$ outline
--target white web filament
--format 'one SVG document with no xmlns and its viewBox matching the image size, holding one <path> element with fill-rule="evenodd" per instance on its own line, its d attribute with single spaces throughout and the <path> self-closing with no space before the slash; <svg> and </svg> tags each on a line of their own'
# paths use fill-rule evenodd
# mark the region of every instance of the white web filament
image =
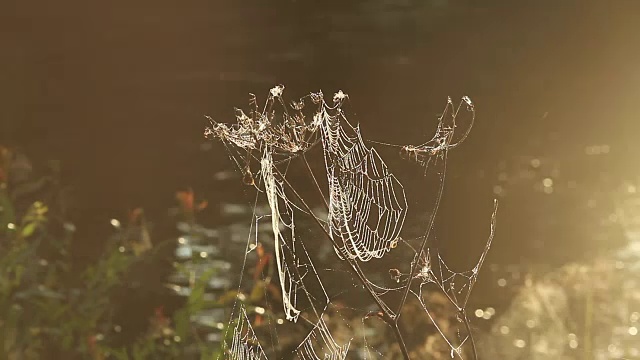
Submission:
<svg viewBox="0 0 640 360">
<path fill-rule="evenodd" d="M 288 205 L 288 201 L 285 195 L 281 183 L 277 182 L 273 173 L 273 163 L 271 154 L 266 147 L 261 162 L 261 171 L 264 184 L 265 193 L 271 210 L 271 221 L 274 238 L 274 243 L 276 260 L 279 276 L 285 315 L 287 320 L 296 322 L 300 312 L 295 308 L 298 284 L 292 275 L 285 260 L 285 253 L 284 249 L 285 243 L 280 227 L 283 224 L 290 231 L 292 242 L 295 242 L 295 229 L 292 210 Z M 280 200 L 282 200 L 287 212 L 290 217 L 290 224 L 284 224 L 281 220 Z M 294 251 L 291 255 L 295 256 Z M 295 259 L 292 259 L 295 265 Z"/>
<path fill-rule="evenodd" d="M 431 139 L 424 143 L 419 145 L 406 145 L 401 147 L 401 156 L 414 160 L 427 169 L 433 159 L 443 159 L 447 151 L 460 145 L 466 139 L 470 132 L 475 120 L 475 108 L 472 101 L 468 96 L 464 96 L 459 104 L 455 109 L 451 98 L 449 97 L 443 113 L 439 118 L 435 134 Z M 454 134 L 457 126 L 456 122 L 463 104 L 466 105 L 466 111 L 471 113 L 471 119 L 466 131 L 454 142 Z"/>
<path fill-rule="evenodd" d="M 251 94 L 250 104 L 253 108 L 248 116 L 243 110 L 236 108 L 236 124 L 230 125 L 217 122 L 207 116 L 211 124 L 205 131 L 205 137 L 214 136 L 239 148 L 249 151 L 257 149 L 264 145 L 270 146 L 273 151 L 294 154 L 300 151 L 304 151 L 313 146 L 317 127 L 315 123 L 306 123 L 305 118 L 301 111 L 304 106 L 304 101 L 294 102 L 289 110 L 281 97 L 285 86 L 279 85 L 270 90 L 268 98 L 262 111 L 258 110 L 257 101 L 255 95 Z M 275 111 L 276 104 L 282 109 L 281 114 Z"/>
<path fill-rule="evenodd" d="M 458 313 L 458 320 L 468 325 L 468 321 L 465 314 L 466 308 L 471 292 L 477 280 L 479 271 L 483 264 L 490 249 L 495 233 L 496 218 L 498 206 L 497 201 L 494 201 L 494 208 L 491 219 L 490 232 L 484 248 L 478 260 L 472 269 L 464 272 L 455 272 L 449 268 L 444 260 L 437 251 L 434 257 L 428 249 L 421 254 L 421 266 L 420 270 L 415 277 L 420 283 L 417 292 L 412 291 L 423 309 L 442 337 L 451 349 L 451 353 L 452 359 L 456 355 L 463 360 L 462 346 L 471 338 L 471 333 L 467 333 L 463 338 L 457 340 L 457 345 L 445 334 L 440 325 L 432 315 L 427 304 L 424 299 L 426 285 L 431 284 L 435 284 L 446 297 L 450 303 L 454 306 Z"/>
<path fill-rule="evenodd" d="M 267 360 L 267 357 L 262 348 L 256 336 L 248 318 L 244 306 L 241 305 L 234 331 L 231 345 L 229 349 L 229 360 Z"/>
<path fill-rule="evenodd" d="M 362 138 L 358 127 L 351 127 L 338 104 L 333 110 L 323 106 L 316 118 L 321 124 L 322 137 L 329 188 L 329 215 L 328 220 L 331 236 L 339 238 L 343 247 L 336 249 L 341 258 L 354 259 L 365 261 L 381 257 L 396 246 L 407 213 L 407 204 L 404 189 L 400 183 L 390 171 L 375 149 L 366 147 Z M 334 116 L 330 115 L 328 110 L 336 111 Z M 348 134 L 345 127 L 354 134 Z"/>
<path fill-rule="evenodd" d="M 325 320 L 332 326 L 336 320 L 326 314 L 332 302 L 295 227 L 294 212 L 300 211 L 314 217 L 333 243 L 335 251 L 361 283 L 360 287 L 369 293 L 380 311 L 369 311 L 365 318 L 374 313 L 391 326 L 396 325 L 408 295 L 413 293 L 450 348 L 452 357 L 456 354 L 462 359 L 462 346 L 473 342 L 465 313 L 465 307 L 491 243 L 495 221 L 495 209 L 489 239 L 477 265 L 467 272 L 456 273 L 448 267 L 435 248 L 430 257 L 427 244 L 442 194 L 446 170 L 447 152 L 464 141 L 469 133 L 475 117 L 475 108 L 467 96 L 455 109 L 450 97 L 432 139 L 420 145 L 390 145 L 401 149 L 401 153 L 424 167 L 426 172 L 432 162 L 442 162 L 442 171 L 438 173 L 440 190 L 425 234 L 418 250 L 406 242 L 415 255 L 409 276 L 391 268 L 389 273 L 399 285 L 391 288 L 373 283 L 361 267 L 366 262 L 383 257 L 398 246 L 408 207 L 404 188 L 374 148 L 366 146 L 359 127 L 350 125 L 342 109 L 342 103 L 349 97 L 341 91 L 333 96 L 333 107 L 326 104 L 322 93 L 312 93 L 286 107 L 282 99 L 283 86 L 271 88 L 265 107 L 259 112 L 255 96 L 251 97 L 252 112 L 236 109 L 236 124 L 228 125 L 212 121 L 205 133 L 220 139 L 243 174 L 245 184 L 254 186 L 258 192 L 256 199 L 264 194 L 270 209 L 269 215 L 255 216 L 256 228 L 255 244 L 248 243 L 247 250 L 258 245 L 257 220 L 270 217 L 270 231 L 273 235 L 275 266 L 269 268 L 268 282 L 271 290 L 264 300 L 281 299 L 284 316 L 288 321 L 314 325 L 292 355 L 299 360 L 346 360 L 350 346 L 356 343 L 353 337 L 343 345 L 333 337 Z M 319 219 L 289 182 L 287 171 L 297 156 L 304 161 L 319 192 L 323 193 L 304 154 L 321 141 L 328 187 L 327 220 Z M 435 284 L 451 303 L 466 326 L 468 335 L 455 341 L 435 321 L 424 298 L 428 284 Z M 251 326 L 244 307 L 240 305 L 240 313 L 233 329 L 233 338 L 228 352 L 233 360 L 267 359 Z M 471 125 L 461 136 L 456 133 L 456 118 L 464 104 L 471 115 Z M 306 119 L 302 112 L 308 99 L 318 106 L 313 112 L 313 116 Z M 388 293 L 402 295 L 400 303 L 392 308 L 385 300 L 394 300 L 394 295 L 383 298 Z M 274 353 L 286 347 L 272 336 L 271 342 Z M 270 280 L 274 268 L 278 275 L 277 285 Z M 295 202 L 288 199 L 287 194 L 296 196 Z M 365 337 L 365 349 L 369 350 Z"/>
<path fill-rule="evenodd" d="M 250 105 L 254 108 L 248 115 L 240 109 L 236 109 L 236 124 L 230 125 L 216 122 L 211 119 L 211 126 L 205 130 L 205 135 L 217 137 L 225 144 L 236 164 L 248 179 L 245 183 L 258 187 L 254 180 L 250 165 L 253 159 L 259 159 L 260 167 L 259 174 L 270 209 L 271 227 L 274 238 L 274 249 L 284 312 L 287 320 L 296 322 L 299 317 L 298 301 L 300 294 L 311 302 L 323 302 L 328 303 L 328 298 L 317 273 L 302 243 L 297 240 L 294 221 L 294 205 L 286 196 L 283 182 L 284 176 L 279 173 L 273 156 L 279 155 L 282 161 L 290 159 L 307 150 L 316 143 L 317 124 L 313 122 L 307 123 L 301 111 L 304 107 L 304 99 L 293 103 L 290 108 L 285 105 L 282 96 L 284 87 L 280 85 L 272 88 L 263 109 L 259 112 L 255 96 L 251 96 Z M 315 297 L 308 292 L 305 280 L 312 285 L 313 289 L 323 293 Z M 311 306 L 316 313 L 316 306 Z"/>
<path fill-rule="evenodd" d="M 313 329 L 299 346 L 296 351 L 298 360 L 345 360 L 349 349 L 350 343 L 341 346 L 338 344 L 329 331 L 326 324 L 322 318 L 321 318 Z"/>
</svg>

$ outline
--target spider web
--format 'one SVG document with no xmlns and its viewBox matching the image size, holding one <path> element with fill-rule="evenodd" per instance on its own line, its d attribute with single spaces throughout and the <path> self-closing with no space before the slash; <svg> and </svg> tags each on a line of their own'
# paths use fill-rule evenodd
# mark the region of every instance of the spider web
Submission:
<svg viewBox="0 0 640 360">
<path fill-rule="evenodd" d="M 251 116 L 247 116 L 242 110 L 236 110 L 237 123 L 231 126 L 215 122 L 210 118 L 211 126 L 204 134 L 220 138 L 226 146 L 240 170 L 244 173 L 245 183 L 255 186 L 266 198 L 270 209 L 271 229 L 283 310 L 286 320 L 296 323 L 305 309 L 308 315 L 302 318 L 315 326 L 297 352 L 303 360 L 312 355 L 317 356 L 321 350 L 325 359 L 344 359 L 349 345 L 339 346 L 331 335 L 322 317 L 329 303 L 328 296 L 310 257 L 302 242 L 297 239 L 294 211 L 306 212 L 290 201 L 285 191 L 284 176 L 277 168 L 273 156 L 280 156 L 280 162 L 288 160 L 312 146 L 317 126 L 305 123 L 305 118 L 299 110 L 303 108 L 303 101 L 293 104 L 294 115 L 290 115 L 281 97 L 283 86 L 278 86 L 271 90 L 267 103 L 262 112 L 253 111 Z M 231 346 L 228 350 L 238 358 L 242 357 L 252 338 L 238 335 L 238 327 L 233 330 L 234 336 Z M 257 184 L 251 167 L 252 160 L 258 160 L 261 165 Z M 249 239 L 245 256 L 245 264 L 249 253 L 257 246 Z M 273 108 L 274 104 L 280 104 L 285 114 L 279 118 Z M 254 213 L 257 235 L 258 221 L 265 216 L 258 216 Z M 238 346 L 239 338 L 244 340 L 244 346 Z M 255 96 L 250 103 L 255 106 Z M 245 309 L 240 306 L 241 312 Z M 304 303 L 301 307 L 300 300 Z"/>
<path fill-rule="evenodd" d="M 407 211 L 407 204 L 404 189 L 398 180 L 390 171 L 376 150 L 365 145 L 358 127 L 353 127 L 346 119 L 339 105 L 334 109 L 323 106 L 317 117 L 321 119 L 322 139 L 329 189 L 329 213 L 328 220 L 331 237 L 340 240 L 342 245 L 337 250 L 341 258 L 356 259 L 367 262 L 373 258 L 381 258 L 384 254 L 397 246 L 399 235 L 403 225 Z M 336 114 L 329 114 L 332 109 Z"/>
<path fill-rule="evenodd" d="M 456 354 L 462 359 L 462 346 L 469 340 L 473 341 L 465 311 L 472 290 L 477 280 L 481 268 L 486 258 L 495 234 L 495 230 L 497 210 L 497 201 L 494 201 L 494 208 L 491 219 L 490 233 L 484 249 L 475 265 L 472 269 L 462 272 L 456 272 L 449 268 L 437 249 L 428 249 L 420 254 L 420 268 L 414 279 L 419 281 L 418 290 L 410 290 L 418 300 L 420 305 L 445 341 L 451 349 L 451 357 Z M 435 285 L 454 307 L 457 312 L 457 320 L 467 326 L 465 335 L 461 335 L 460 331 L 456 332 L 457 339 L 453 339 L 444 332 L 430 311 L 424 296 L 430 284 Z M 430 255 L 433 251 L 435 256 Z"/>
<path fill-rule="evenodd" d="M 310 332 L 300 345 L 296 351 L 297 357 L 300 360 L 344 360 L 347 356 L 350 344 L 348 343 L 342 346 L 338 344 L 331 334 L 326 324 L 323 319 L 320 319 L 313 330 Z"/>
<path fill-rule="evenodd" d="M 265 193 L 271 210 L 271 217 L 275 251 L 283 302 L 286 319 L 292 321 L 297 321 L 300 311 L 295 308 L 296 304 L 297 296 L 298 281 L 302 279 L 301 275 L 297 280 L 293 275 L 284 261 L 286 257 L 283 235 L 280 230 L 281 224 L 291 231 L 291 238 L 295 243 L 295 228 L 292 214 L 282 187 L 281 183 L 276 182 L 273 172 L 273 166 L 271 154 L 265 147 L 265 153 L 261 161 Z M 281 222 L 280 204 L 280 200 L 283 200 L 286 214 L 290 216 L 290 223 Z M 295 252 L 289 249 L 288 253 L 292 256 L 295 265 Z"/>
<path fill-rule="evenodd" d="M 438 120 L 437 128 L 433 137 L 425 143 L 418 145 L 393 145 L 385 143 L 380 144 L 401 147 L 401 155 L 402 157 L 414 160 L 422 166 L 425 166 L 425 173 L 431 163 L 440 160 L 445 160 L 448 151 L 460 145 L 468 136 L 472 128 L 475 121 L 475 106 L 469 97 L 464 96 L 458 106 L 454 110 L 454 105 L 451 97 L 448 97 L 446 106 Z M 460 138 L 454 140 L 454 136 L 457 125 L 456 122 L 464 103 L 466 107 L 466 111 L 471 114 L 471 119 L 466 130 Z"/>
<path fill-rule="evenodd" d="M 466 308 L 471 292 L 491 245 L 494 235 L 498 202 L 494 201 L 489 237 L 478 260 L 471 270 L 460 272 L 453 271 L 442 257 L 434 243 L 429 241 L 433 236 L 435 219 L 444 190 L 448 153 L 452 149 L 458 147 L 468 136 L 475 120 L 475 108 L 470 98 L 465 95 L 457 107 L 454 106 L 452 99 L 448 98 L 445 108 L 439 117 L 435 133 L 431 139 L 419 145 L 395 145 L 387 143 L 375 142 L 387 146 L 399 147 L 401 157 L 414 161 L 422 167 L 426 177 L 436 166 L 439 190 L 424 235 L 420 237 L 418 249 L 411 247 L 415 254 L 410 273 L 404 274 L 395 269 L 389 273 L 398 283 L 405 277 L 405 296 L 401 302 L 397 313 L 401 313 L 403 307 L 406 303 L 406 296 L 410 291 L 415 296 L 423 310 L 449 348 L 451 357 L 465 358 L 463 346 L 471 342 L 471 353 L 475 359 L 476 350 L 466 312 Z M 425 294 L 435 291 L 444 295 L 453 311 L 456 319 L 463 329 L 454 326 L 454 331 L 447 332 L 430 310 L 430 305 L 425 299 Z M 470 116 L 466 131 L 456 137 L 457 122 L 463 108 Z M 412 284 L 415 280 L 418 284 L 417 289 Z M 428 288 L 428 285 L 435 285 L 435 288 Z"/>
<path fill-rule="evenodd" d="M 244 307 L 241 307 L 238 316 L 235 327 L 234 328 L 232 342 L 229 351 L 229 360 L 268 360 L 257 338 L 247 315 Z"/>
<path fill-rule="evenodd" d="M 328 325 L 324 317 L 329 307 L 334 307 L 340 296 L 356 290 L 347 290 L 330 295 L 322 279 L 296 229 L 295 214 L 305 215 L 317 223 L 330 241 L 335 252 L 348 271 L 339 272 L 358 280 L 351 287 L 369 294 L 379 311 L 360 309 L 361 322 L 371 317 L 381 318 L 392 328 L 398 329 L 398 323 L 409 294 L 413 295 L 450 349 L 452 357 L 464 358 L 463 345 L 473 341 L 465 311 L 470 294 L 493 238 L 497 206 L 493 213 L 489 239 L 476 265 L 470 271 L 456 272 L 448 267 L 436 248 L 429 247 L 435 217 L 443 192 L 448 151 L 460 145 L 467 137 L 475 119 L 475 110 L 472 101 L 465 96 L 456 109 L 450 97 L 438 123 L 434 137 L 420 145 L 398 145 L 369 141 L 382 145 L 400 148 L 400 156 L 414 161 L 422 167 L 426 176 L 432 166 L 439 165 L 437 196 L 423 236 L 405 241 L 400 237 L 408 210 L 405 189 L 383 160 L 379 152 L 366 144 L 359 127 L 350 124 L 341 108 L 348 96 L 341 91 L 334 95 L 332 107 L 327 104 L 322 93 L 312 93 L 287 106 L 282 99 L 284 86 L 277 86 L 271 90 L 262 112 L 258 110 L 256 98 L 252 94 L 250 104 L 254 108 L 248 114 L 236 108 L 236 124 L 230 125 L 216 122 L 210 118 L 211 125 L 204 134 L 220 139 L 243 176 L 243 182 L 256 188 L 256 204 L 261 196 L 266 199 L 271 213 L 258 217 L 254 207 L 255 239 L 248 238 L 238 292 L 242 289 L 242 278 L 250 255 L 258 243 L 268 241 L 258 230 L 258 220 L 269 217 L 282 311 L 287 322 L 297 323 L 299 319 L 313 327 L 289 355 L 301 359 L 344 360 L 356 344 L 365 347 L 359 358 L 373 358 L 375 354 L 392 353 L 388 346 L 376 351 L 364 334 L 360 340 L 348 339 L 335 340 L 330 329 L 334 327 L 335 316 Z M 287 179 L 287 172 L 294 159 L 300 158 L 304 161 L 317 188 L 323 193 L 304 155 L 321 142 L 327 183 L 327 218 L 316 215 Z M 266 359 L 250 324 L 241 298 L 237 300 L 232 313 L 238 316 L 237 325 L 227 331 L 233 331 L 232 344 L 224 343 L 232 359 Z M 466 326 L 467 335 L 458 334 L 455 341 L 442 329 L 425 300 L 428 285 L 434 285 L 454 307 L 459 321 Z M 456 119 L 464 104 L 471 117 L 467 130 L 456 138 Z M 274 352 L 286 356 L 286 352 L 278 351 L 276 324 L 282 324 L 275 313 L 268 318 Z M 310 116 L 303 114 L 308 100 L 317 105 Z M 387 254 L 400 246 L 404 256 L 388 258 Z M 403 271 L 388 261 L 400 261 Z M 364 264 L 373 264 L 365 269 Z"/>
</svg>

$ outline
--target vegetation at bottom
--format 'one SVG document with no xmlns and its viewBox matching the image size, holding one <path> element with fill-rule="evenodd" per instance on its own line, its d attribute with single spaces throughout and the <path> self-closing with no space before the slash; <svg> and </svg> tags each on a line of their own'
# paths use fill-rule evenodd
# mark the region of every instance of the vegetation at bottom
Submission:
<svg viewBox="0 0 640 360">
<path fill-rule="evenodd" d="M 198 328 L 191 325 L 193 315 L 206 308 L 225 307 L 223 302 L 207 300 L 204 290 L 214 270 L 193 279 L 188 296 L 177 296 L 164 284 L 169 272 L 187 271 L 173 260 L 176 238 L 158 242 L 151 242 L 151 224 L 146 221 L 142 208 L 130 211 L 126 223 L 112 220 L 113 234 L 105 239 L 97 257 L 83 262 L 73 256 L 74 246 L 83 239 L 77 239 L 77 230 L 69 215 L 69 190 L 61 185 L 59 164 L 52 162 L 37 170 L 26 154 L 0 146 L 0 360 L 59 359 L 217 359 L 220 349 L 204 339 Z M 194 224 L 195 213 L 207 203 L 194 204 L 192 191 L 177 193 L 178 206 L 171 221 Z M 159 296 L 143 312 L 135 313 L 128 308 L 137 295 L 150 293 Z M 146 282 L 141 280 L 140 274 L 158 269 L 158 262 L 167 262 L 168 273 L 156 274 L 157 280 Z M 135 317 L 144 317 L 142 326 L 128 326 Z"/>
</svg>

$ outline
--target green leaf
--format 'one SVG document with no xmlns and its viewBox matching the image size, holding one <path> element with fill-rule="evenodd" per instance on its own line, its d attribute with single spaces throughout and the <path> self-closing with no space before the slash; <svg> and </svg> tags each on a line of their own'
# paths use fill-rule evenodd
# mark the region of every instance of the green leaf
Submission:
<svg viewBox="0 0 640 360">
<path fill-rule="evenodd" d="M 31 223 L 27 223 L 22 229 L 21 234 L 23 238 L 26 238 L 30 236 L 34 233 L 37 228 L 38 224 L 35 222 L 29 222 Z"/>
<path fill-rule="evenodd" d="M 0 212 L 0 230 L 4 231 L 9 223 L 15 223 L 16 220 L 13 205 L 8 194 L 4 189 L 0 189 L 0 209 L 2 209 Z"/>
<path fill-rule="evenodd" d="M 175 325 L 175 331 L 178 336 L 184 341 L 187 337 L 190 327 L 190 315 L 186 308 L 182 308 L 175 312 L 173 317 Z"/>
<path fill-rule="evenodd" d="M 22 277 L 25 271 L 25 269 L 24 265 L 20 264 L 18 264 L 15 268 L 15 281 L 16 285 L 19 285 L 21 281 Z"/>
</svg>

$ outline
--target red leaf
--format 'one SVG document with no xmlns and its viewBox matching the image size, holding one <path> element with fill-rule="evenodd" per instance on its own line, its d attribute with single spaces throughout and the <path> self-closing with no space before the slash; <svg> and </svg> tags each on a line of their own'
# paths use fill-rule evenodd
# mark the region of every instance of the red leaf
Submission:
<svg viewBox="0 0 640 360">
<path fill-rule="evenodd" d="M 271 257 L 270 253 L 265 256 L 259 257 L 259 259 L 255 269 L 254 276 L 254 280 L 259 278 L 265 267 L 268 263 L 271 258 Z"/>
<path fill-rule="evenodd" d="M 142 215 L 143 213 L 143 209 L 141 208 L 137 208 L 129 212 L 129 224 L 133 226 Z"/>
<path fill-rule="evenodd" d="M 180 191 L 176 193 L 176 198 L 180 203 L 184 211 L 189 212 L 193 212 L 194 208 L 194 193 L 192 189 L 190 189 L 186 191 Z"/>
</svg>

